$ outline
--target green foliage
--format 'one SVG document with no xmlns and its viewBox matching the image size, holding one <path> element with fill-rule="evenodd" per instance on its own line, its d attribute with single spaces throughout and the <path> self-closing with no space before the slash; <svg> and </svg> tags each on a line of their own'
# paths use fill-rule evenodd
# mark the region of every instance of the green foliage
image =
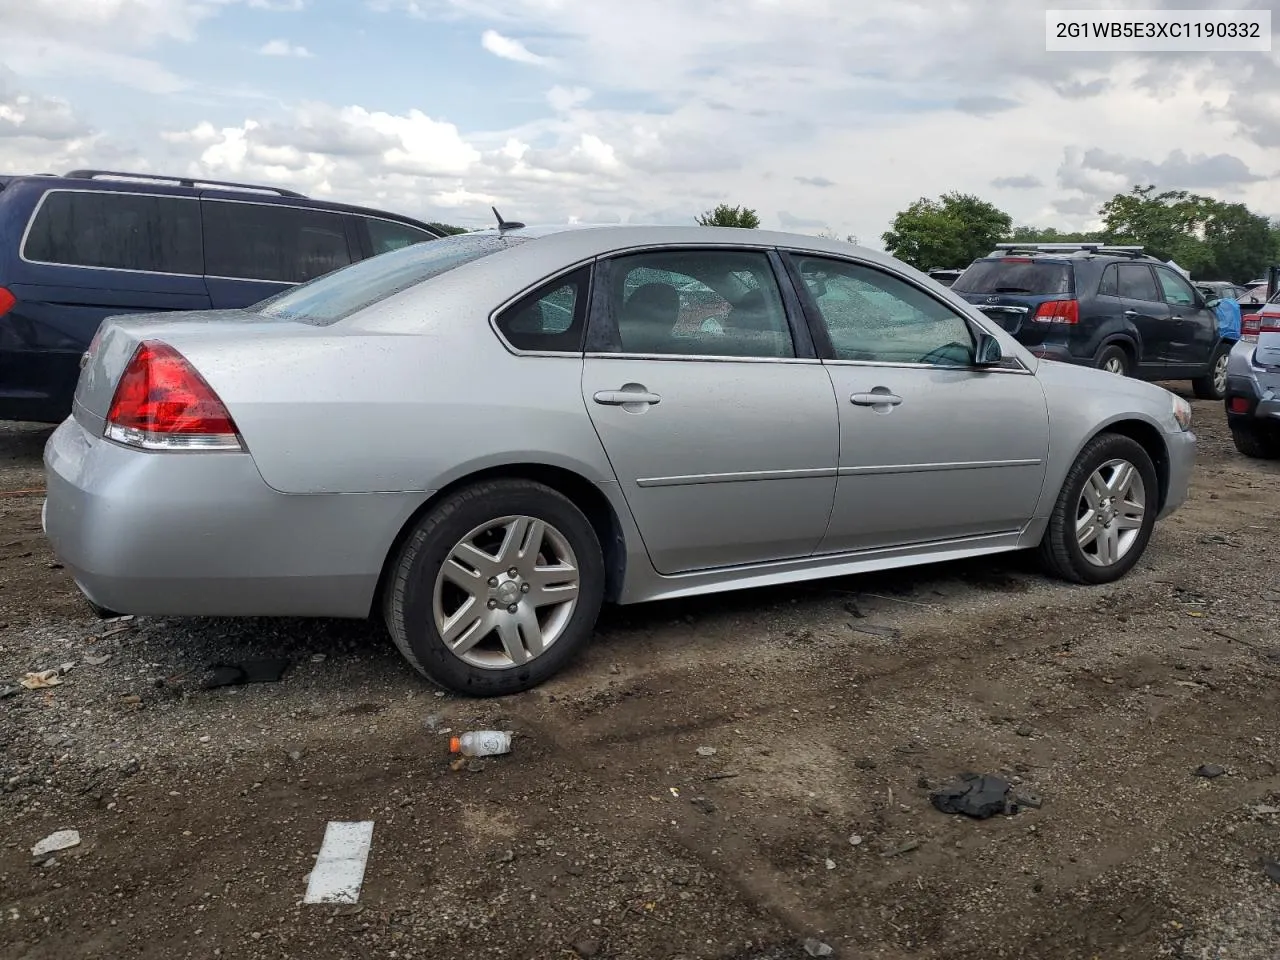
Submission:
<svg viewBox="0 0 1280 960">
<path fill-rule="evenodd" d="M 755 210 L 741 206 L 732 206 L 722 203 L 696 217 L 696 222 L 703 226 L 734 227 L 752 229 L 759 228 L 759 219 Z"/>
<path fill-rule="evenodd" d="M 895 217 L 891 230 L 882 235 L 886 250 L 896 257 L 922 270 L 937 268 L 963 268 L 977 258 L 990 252 L 994 244 L 1011 231 L 1013 222 L 1007 213 L 973 195 L 951 192 L 942 195 L 939 200 L 920 198 Z"/>
<path fill-rule="evenodd" d="M 1033 243 L 1074 243 L 1103 242 L 1105 238 L 1101 232 L 1061 232 L 1052 227 L 1044 228 L 1039 228 L 1028 226 L 1019 226 L 1014 228 L 1007 238 L 1008 242 Z"/>
<path fill-rule="evenodd" d="M 467 228 L 457 226 L 438 222 L 429 222 L 428 225 L 448 235 L 454 235 L 472 232 Z"/>
</svg>

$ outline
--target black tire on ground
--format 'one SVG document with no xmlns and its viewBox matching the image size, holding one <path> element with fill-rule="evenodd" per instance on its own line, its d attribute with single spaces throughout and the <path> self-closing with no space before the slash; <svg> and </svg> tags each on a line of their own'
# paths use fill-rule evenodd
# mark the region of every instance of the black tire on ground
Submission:
<svg viewBox="0 0 1280 960">
<path fill-rule="evenodd" d="M 1142 446 L 1131 438 L 1116 433 L 1102 433 L 1087 443 L 1066 476 L 1039 547 L 1039 558 L 1046 571 L 1055 577 L 1079 584 L 1098 584 L 1112 582 L 1124 576 L 1142 557 L 1150 538 L 1158 510 L 1159 490 L 1157 473 L 1150 457 Z M 1124 459 L 1139 470 L 1145 490 L 1146 508 L 1143 515 L 1143 523 L 1131 548 L 1119 561 L 1107 566 L 1096 565 L 1087 559 L 1075 533 L 1078 507 L 1086 484 L 1096 469 L 1113 459 Z"/>
<path fill-rule="evenodd" d="M 1227 344 L 1221 344 L 1215 352 L 1210 367 L 1210 372 L 1205 376 L 1192 380 L 1192 385 L 1195 396 L 1199 399 L 1221 401 L 1225 396 L 1225 371 L 1221 390 L 1217 382 L 1217 367 L 1225 362 L 1232 348 Z"/>
<path fill-rule="evenodd" d="M 1245 456 L 1257 459 L 1280 459 L 1280 434 L 1267 432 L 1258 426 L 1240 425 L 1231 428 L 1234 443 L 1238 451 Z"/>
<path fill-rule="evenodd" d="M 1128 376 L 1131 368 L 1131 363 L 1128 353 L 1121 347 L 1114 345 L 1108 345 L 1099 355 L 1097 361 L 1098 368 L 1106 370 L 1110 362 L 1118 362 L 1121 367 L 1117 375 Z"/>
<path fill-rule="evenodd" d="M 484 481 L 462 489 L 446 498 L 419 521 L 393 560 L 383 599 L 384 620 L 395 644 L 412 667 L 439 686 L 470 696 L 501 696 L 534 688 L 565 667 L 591 638 L 603 598 L 605 574 L 600 543 L 588 518 L 567 498 L 549 487 L 525 479 Z M 452 550 L 469 533 L 486 522 L 513 515 L 530 516 L 544 521 L 566 538 L 575 555 L 579 575 L 577 604 L 561 634 L 542 654 L 521 665 L 493 669 L 467 663 L 448 649 L 435 624 L 434 603 L 437 575 Z"/>
</svg>

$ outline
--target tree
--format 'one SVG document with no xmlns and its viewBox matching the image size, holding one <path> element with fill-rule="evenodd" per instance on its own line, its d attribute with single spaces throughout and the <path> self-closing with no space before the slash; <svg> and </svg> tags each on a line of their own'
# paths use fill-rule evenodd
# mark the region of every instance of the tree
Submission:
<svg viewBox="0 0 1280 960">
<path fill-rule="evenodd" d="M 1026 226 L 1019 226 L 1014 228 L 1007 238 L 1009 242 L 1034 244 L 1039 243 L 1076 243 L 1103 242 L 1105 238 L 1101 232 L 1062 232 L 1053 227 L 1041 228 Z"/>
<path fill-rule="evenodd" d="M 951 192 L 943 194 L 939 200 L 921 198 L 896 215 L 891 230 L 882 235 L 886 250 L 896 257 L 920 269 L 965 267 L 975 259 L 988 253 L 996 242 L 1012 230 L 1012 219 L 1003 211 L 973 195 Z"/>
<path fill-rule="evenodd" d="M 466 228 L 438 222 L 429 222 L 428 225 L 439 230 L 447 235 L 454 235 L 472 232 Z"/>
<path fill-rule="evenodd" d="M 696 222 L 703 226 L 734 227 L 754 229 L 759 227 L 759 219 L 755 210 L 746 207 L 732 206 L 723 203 L 710 210 L 696 217 Z"/>
</svg>

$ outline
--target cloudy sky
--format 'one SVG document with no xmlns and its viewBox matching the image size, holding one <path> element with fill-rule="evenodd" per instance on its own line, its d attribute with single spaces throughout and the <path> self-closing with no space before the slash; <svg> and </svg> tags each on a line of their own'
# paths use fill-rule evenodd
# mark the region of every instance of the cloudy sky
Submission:
<svg viewBox="0 0 1280 960">
<path fill-rule="evenodd" d="M 954 189 L 979 193 L 1021 222 L 1078 229 L 1093 223 L 1099 202 L 1137 182 L 1204 192 L 1280 217 L 1280 42 L 1272 53 L 1118 55 L 1045 52 L 1045 7 L 1270 8 L 1280 28 L 1280 0 L 1105 3 L 1029 0 L 245 0 L 0 0 L 0 172 L 61 172 L 85 165 L 264 182 L 467 226 L 488 224 L 492 202 L 511 220 L 684 222 L 721 200 L 755 207 L 764 225 L 812 233 L 827 228 L 875 247 L 895 212 L 915 199 Z"/>
</svg>

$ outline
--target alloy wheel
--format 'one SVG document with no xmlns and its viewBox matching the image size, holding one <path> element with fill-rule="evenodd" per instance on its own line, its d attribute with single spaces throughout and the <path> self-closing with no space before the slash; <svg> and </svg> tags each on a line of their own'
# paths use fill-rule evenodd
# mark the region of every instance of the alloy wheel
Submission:
<svg viewBox="0 0 1280 960">
<path fill-rule="evenodd" d="M 1140 471 L 1126 459 L 1114 459 L 1100 465 L 1087 480 L 1077 505 L 1076 518 L 1077 541 L 1086 559 L 1095 566 L 1110 567 L 1127 555 L 1137 541 L 1146 515 L 1146 490 Z"/>
<path fill-rule="evenodd" d="M 1227 373 L 1229 362 L 1229 355 L 1225 353 L 1221 353 L 1215 360 L 1213 372 L 1213 380 L 1216 393 L 1220 396 L 1225 394 L 1227 386 Z"/>
</svg>

